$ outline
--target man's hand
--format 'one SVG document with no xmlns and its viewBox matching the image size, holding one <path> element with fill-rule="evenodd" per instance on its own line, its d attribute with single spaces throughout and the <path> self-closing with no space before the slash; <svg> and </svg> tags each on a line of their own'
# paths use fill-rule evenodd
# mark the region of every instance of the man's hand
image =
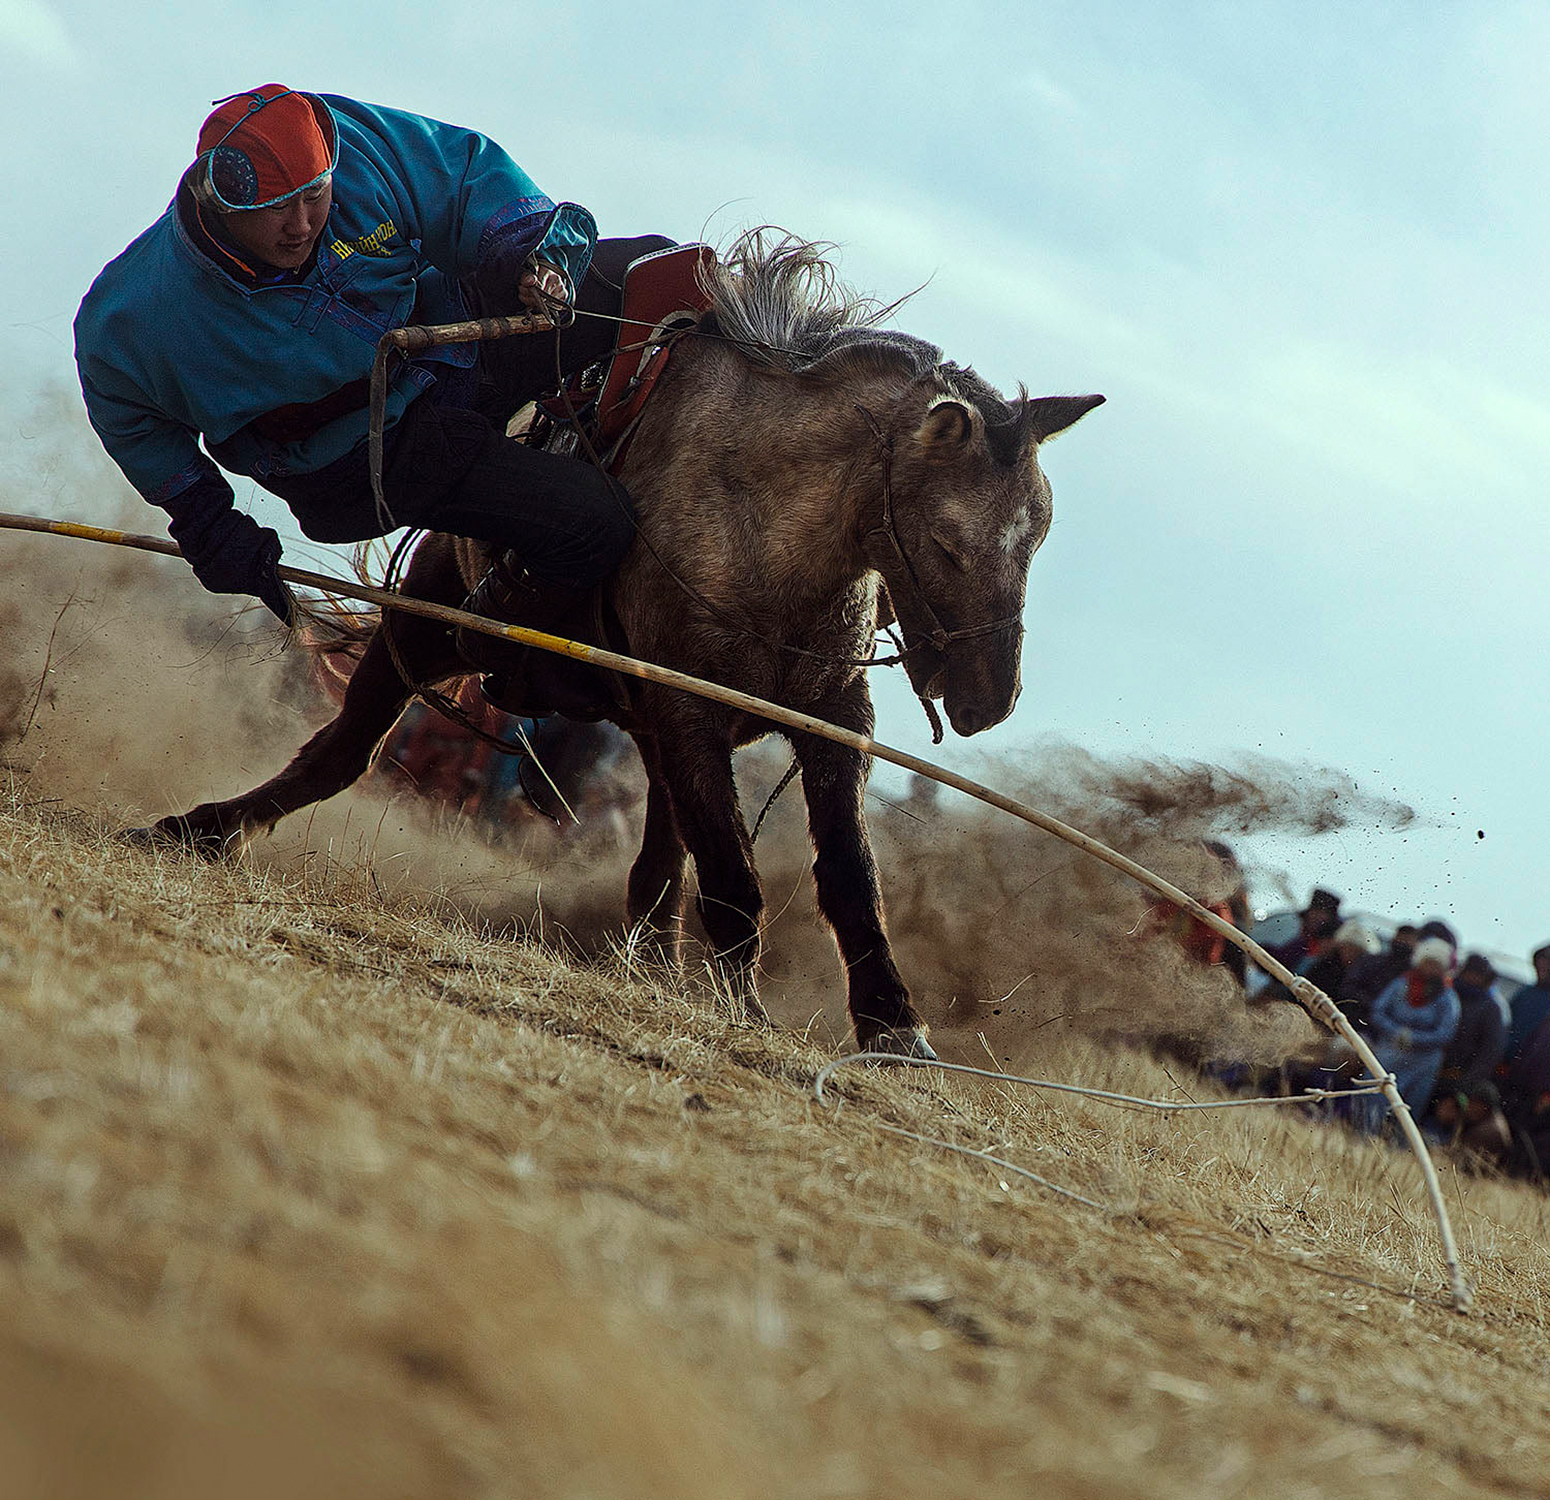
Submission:
<svg viewBox="0 0 1550 1500">
<path fill-rule="evenodd" d="M 203 587 L 214 593 L 246 593 L 257 597 L 284 625 L 294 624 L 295 598 L 277 571 L 283 549 L 276 531 L 259 525 L 252 517 L 233 508 L 231 490 L 224 480 L 212 472 L 211 477 L 163 505 L 173 518 L 169 530 Z"/>
<path fill-rule="evenodd" d="M 568 301 L 568 291 L 565 279 L 558 269 L 544 262 L 532 262 L 519 278 L 517 290 L 519 300 L 524 307 L 541 312 L 556 304 L 565 305 Z"/>
</svg>

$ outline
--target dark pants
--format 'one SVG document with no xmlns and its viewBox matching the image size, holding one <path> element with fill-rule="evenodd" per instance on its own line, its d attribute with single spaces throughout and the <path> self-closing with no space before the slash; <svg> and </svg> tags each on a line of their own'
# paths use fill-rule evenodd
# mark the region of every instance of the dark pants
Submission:
<svg viewBox="0 0 1550 1500">
<path fill-rule="evenodd" d="M 514 412 L 610 352 L 618 335 L 615 322 L 578 316 L 569 327 L 553 332 L 483 342 L 479 347 L 478 388 L 456 404 L 438 404 L 436 389 L 414 401 L 385 436 L 383 486 L 389 517 L 379 518 L 371 490 L 366 443 L 320 471 L 265 480 L 266 487 L 286 501 L 309 539 L 330 543 L 362 541 L 401 527 L 427 528 L 511 548 L 525 568 L 542 582 L 588 589 L 611 576 L 634 536 L 633 510 L 625 489 L 585 461 L 546 453 L 505 437 L 505 423 Z M 673 243 L 659 235 L 601 241 L 575 299 L 578 311 L 618 315 L 623 272 L 632 260 Z M 474 284 L 471 290 L 477 316 L 495 316 L 520 311 L 513 289 Z"/>
</svg>

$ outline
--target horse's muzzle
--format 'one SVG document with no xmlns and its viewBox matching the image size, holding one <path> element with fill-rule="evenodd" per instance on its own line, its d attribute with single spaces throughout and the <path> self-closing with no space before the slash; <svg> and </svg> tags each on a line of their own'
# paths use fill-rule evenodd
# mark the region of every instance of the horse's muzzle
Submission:
<svg viewBox="0 0 1550 1500">
<path fill-rule="evenodd" d="M 1021 691 L 1019 663 L 1016 653 L 987 652 L 981 642 L 978 650 L 955 646 L 946 654 L 927 642 L 909 646 L 903 662 L 913 690 L 920 698 L 942 702 L 945 714 L 956 735 L 971 736 L 1002 722 L 1012 712 Z"/>
<path fill-rule="evenodd" d="M 993 727 L 1009 717 L 1020 694 L 1020 685 L 1006 698 L 997 703 L 976 699 L 959 699 L 955 697 L 950 684 L 943 698 L 943 704 L 949 723 L 956 734 L 965 738 Z"/>
<path fill-rule="evenodd" d="M 1021 693 L 1020 650 L 1021 632 L 1014 636 L 959 642 L 951 645 L 939 680 L 944 688 L 942 696 L 943 709 L 954 732 L 961 736 L 975 735 L 1004 721 L 1012 712 Z"/>
</svg>

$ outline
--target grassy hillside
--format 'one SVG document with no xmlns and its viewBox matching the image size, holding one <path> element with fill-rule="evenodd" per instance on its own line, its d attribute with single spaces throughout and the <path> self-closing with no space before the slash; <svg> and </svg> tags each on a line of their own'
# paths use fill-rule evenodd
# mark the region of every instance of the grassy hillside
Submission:
<svg viewBox="0 0 1550 1500">
<path fill-rule="evenodd" d="M 748 1029 L 704 985 L 672 986 L 612 959 L 629 841 L 607 826 L 565 837 L 537 826 L 493 837 L 365 788 L 298 818 L 217 869 L 116 844 L 111 829 L 255 783 L 281 765 L 319 712 L 265 628 L 233 623 L 172 564 L 50 539 L 8 538 L 0 623 L 0 1020 L 0 1498 L 628 1497 L 1521 1495 L 1550 1493 L 1547 1196 L 1444 1172 L 1479 1311 L 1466 1320 L 1446 1309 L 1430 1219 L 1409 1158 L 1277 1112 L 1157 1117 L 939 1075 L 847 1072 L 839 1110 L 815 1104 L 811 1080 L 845 1038 L 833 946 L 813 922 L 799 807 L 788 797 L 758 846 L 772 913 L 766 992 L 788 1031 Z M 1047 839 L 916 788 L 870 806 L 900 954 L 946 1056 L 1159 1097 L 1177 1084 L 1146 1052 L 1111 1039 L 1193 1031 L 1272 1057 L 1310 1034 L 1294 1012 L 1249 1017 L 1229 984 L 1134 936 L 1144 906 L 1136 889 Z M 1158 765 L 1113 769 L 1069 750 L 995 768 L 990 778 L 1202 890 L 1201 832 L 1403 822 L 1330 773 Z M 36 464 L 59 511 L 78 514 L 104 481 L 89 446 L 66 441 Z M 997 1169 L 886 1133 L 883 1125 L 993 1150 L 1104 1205 L 1088 1208 Z M 754 809 L 782 767 L 756 760 L 743 773 Z M 573 957 L 513 940 L 519 929 L 564 938 Z"/>
<path fill-rule="evenodd" d="M 96 819 L 38 800 L 18 778 L 0 814 L 0 1495 L 619 1496 L 1542 1494 L 1549 1490 L 1546 1197 L 1530 1189 L 1447 1176 L 1480 1311 L 1465 1319 L 1445 1309 L 1430 1225 L 1407 1158 L 1286 1117 L 1246 1111 L 1167 1120 L 937 1076 L 847 1073 L 838 1111 L 815 1104 L 810 1082 L 829 1051 L 738 1023 L 713 998 L 496 937 L 421 901 L 379 895 L 369 869 L 211 868 L 114 844 Z M 1156 1063 L 1052 1024 L 1033 1063 L 1053 1076 L 1160 1095 L 1173 1085 Z M 1100 1212 L 878 1129 L 881 1123 L 994 1149 L 1108 1206 Z"/>
</svg>

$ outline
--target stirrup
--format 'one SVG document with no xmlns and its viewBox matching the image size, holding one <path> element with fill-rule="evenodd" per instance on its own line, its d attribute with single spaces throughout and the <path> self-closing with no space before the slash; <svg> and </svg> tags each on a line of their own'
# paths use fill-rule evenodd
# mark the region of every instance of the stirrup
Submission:
<svg viewBox="0 0 1550 1500">
<path fill-rule="evenodd" d="M 499 552 L 484 575 L 466 597 L 463 606 L 464 611 L 506 623 L 520 614 L 524 604 L 531 604 L 533 591 L 527 570 L 507 552 Z M 458 626 L 455 638 L 457 651 L 468 661 L 485 672 L 507 676 L 517 669 L 528 648 L 465 626 Z"/>
<path fill-rule="evenodd" d="M 464 609 L 469 612 L 500 620 L 516 613 L 522 604 L 531 602 L 536 592 L 531 573 L 508 551 L 502 550 L 495 553 L 494 559 L 484 575 L 466 597 Z"/>
<path fill-rule="evenodd" d="M 595 671 L 556 657 L 550 670 L 549 653 L 526 649 L 522 663 L 512 669 L 489 673 L 480 680 L 480 695 L 494 708 L 513 717 L 540 719 L 556 714 L 577 722 L 595 723 L 610 717 L 619 707 L 609 695 L 602 679 Z"/>
</svg>

